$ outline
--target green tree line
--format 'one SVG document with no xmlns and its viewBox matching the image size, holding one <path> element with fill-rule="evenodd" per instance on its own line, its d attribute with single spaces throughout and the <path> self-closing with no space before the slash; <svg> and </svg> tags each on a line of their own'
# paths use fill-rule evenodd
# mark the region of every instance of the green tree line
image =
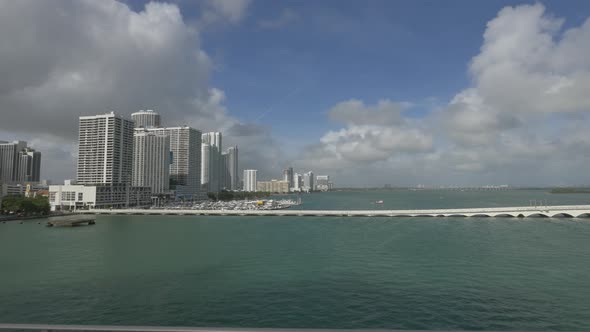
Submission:
<svg viewBox="0 0 590 332">
<path fill-rule="evenodd" d="M 47 197 L 41 197 L 29 198 L 22 196 L 7 196 L 2 199 L 1 204 L 1 208 L 0 212 L 4 214 L 19 213 L 26 215 L 36 215 L 40 214 L 45 215 L 49 213 L 50 209 L 50 205 Z"/>
</svg>

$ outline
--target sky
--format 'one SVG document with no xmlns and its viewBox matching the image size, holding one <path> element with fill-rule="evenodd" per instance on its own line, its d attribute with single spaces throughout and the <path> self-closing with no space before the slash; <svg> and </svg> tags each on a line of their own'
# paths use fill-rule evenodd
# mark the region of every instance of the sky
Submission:
<svg viewBox="0 0 590 332">
<path fill-rule="evenodd" d="M 171 0 L 167 2 L 93 0 L 0 0 L 0 131 L 0 140 L 24 140 L 43 153 L 42 177 L 58 181 L 75 177 L 78 116 L 114 112 L 126 116 L 142 108 L 159 111 L 165 125 L 187 124 L 205 132 L 222 131 L 225 146 L 239 145 L 240 169 L 258 169 L 260 179 L 280 178 L 283 168 L 290 166 L 301 172 L 330 175 L 337 186 L 492 185 L 541 186 L 590 184 L 590 131 L 586 130 L 590 115 L 590 1 L 513 1 L 425 0 L 419 1 L 371 0 L 365 1 Z"/>
</svg>

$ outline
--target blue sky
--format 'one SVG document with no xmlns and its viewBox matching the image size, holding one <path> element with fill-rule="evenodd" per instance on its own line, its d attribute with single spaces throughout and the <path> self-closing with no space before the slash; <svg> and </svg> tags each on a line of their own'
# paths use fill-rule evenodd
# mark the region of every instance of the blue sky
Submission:
<svg viewBox="0 0 590 332">
<path fill-rule="evenodd" d="M 370 0 L 366 1 L 174 0 L 155 2 L 132 0 L 45 0 L 0 1 L 0 39 L 11 48 L 0 48 L 0 110 L 11 110 L 0 122 L 0 140 L 22 139 L 44 152 L 45 177 L 56 179 L 75 177 L 77 117 L 113 110 L 124 116 L 148 107 L 161 113 L 164 124 L 187 124 L 204 131 L 222 130 L 226 146 L 236 144 L 240 147 L 240 169 L 255 168 L 264 179 L 279 177 L 283 168 L 293 166 L 297 171 L 331 175 L 338 185 L 484 185 L 489 184 L 544 185 L 590 184 L 590 134 L 585 125 L 590 119 L 590 0 L 510 1 L 414 1 Z"/>
<path fill-rule="evenodd" d="M 232 114 L 247 122 L 254 121 L 272 125 L 272 129 L 283 140 L 299 146 L 318 139 L 327 130 L 335 127 L 325 115 L 331 107 L 340 101 L 355 98 L 373 103 L 383 98 L 416 103 L 410 114 L 419 117 L 432 111 L 433 106 L 446 104 L 461 88 L 468 85 L 470 80 L 467 70 L 469 60 L 479 52 L 486 24 L 505 6 L 530 3 L 535 1 L 397 1 L 383 0 L 355 1 L 332 0 L 318 1 L 262 1 L 253 1 L 243 22 L 232 26 L 207 30 L 203 37 L 203 48 L 214 58 L 217 68 L 212 77 L 212 85 L 226 91 L 228 108 Z M 579 25 L 590 11 L 590 2 L 586 1 L 542 1 L 552 15 L 567 18 L 565 27 Z M 179 5 L 185 18 L 189 21 L 199 16 L 199 7 L 192 2 L 179 1 Z M 294 18 L 275 28 L 262 28 L 261 21 L 278 21 L 285 11 L 293 12 Z"/>
</svg>

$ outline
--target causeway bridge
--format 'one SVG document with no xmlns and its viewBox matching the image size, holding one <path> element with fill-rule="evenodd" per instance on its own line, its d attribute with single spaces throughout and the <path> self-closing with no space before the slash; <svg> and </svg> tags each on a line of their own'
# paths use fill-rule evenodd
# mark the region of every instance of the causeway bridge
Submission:
<svg viewBox="0 0 590 332">
<path fill-rule="evenodd" d="M 293 210 L 289 209 L 273 210 L 204 210 L 182 209 L 101 209 L 79 210 L 76 213 L 103 215 L 181 215 L 204 216 L 293 216 L 357 217 L 510 217 L 514 218 L 535 217 L 568 218 L 590 218 L 590 205 L 564 205 L 562 206 L 535 206 L 513 207 L 474 208 L 452 209 L 386 210 Z"/>
</svg>

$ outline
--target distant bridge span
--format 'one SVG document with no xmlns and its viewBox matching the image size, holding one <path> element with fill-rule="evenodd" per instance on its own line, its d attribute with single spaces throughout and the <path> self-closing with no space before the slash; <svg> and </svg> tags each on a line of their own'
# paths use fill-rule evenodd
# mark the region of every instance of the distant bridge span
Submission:
<svg viewBox="0 0 590 332">
<path fill-rule="evenodd" d="M 356 217 L 511 217 L 515 218 L 534 217 L 590 218 L 590 205 L 568 205 L 564 206 L 551 206 L 537 207 L 533 206 L 517 207 L 475 208 L 453 209 L 432 209 L 410 210 L 292 210 L 288 209 L 278 210 L 203 210 L 181 209 L 104 209 L 78 210 L 77 213 L 88 214 L 121 215 L 194 215 L 217 216 L 313 216 Z"/>
</svg>

